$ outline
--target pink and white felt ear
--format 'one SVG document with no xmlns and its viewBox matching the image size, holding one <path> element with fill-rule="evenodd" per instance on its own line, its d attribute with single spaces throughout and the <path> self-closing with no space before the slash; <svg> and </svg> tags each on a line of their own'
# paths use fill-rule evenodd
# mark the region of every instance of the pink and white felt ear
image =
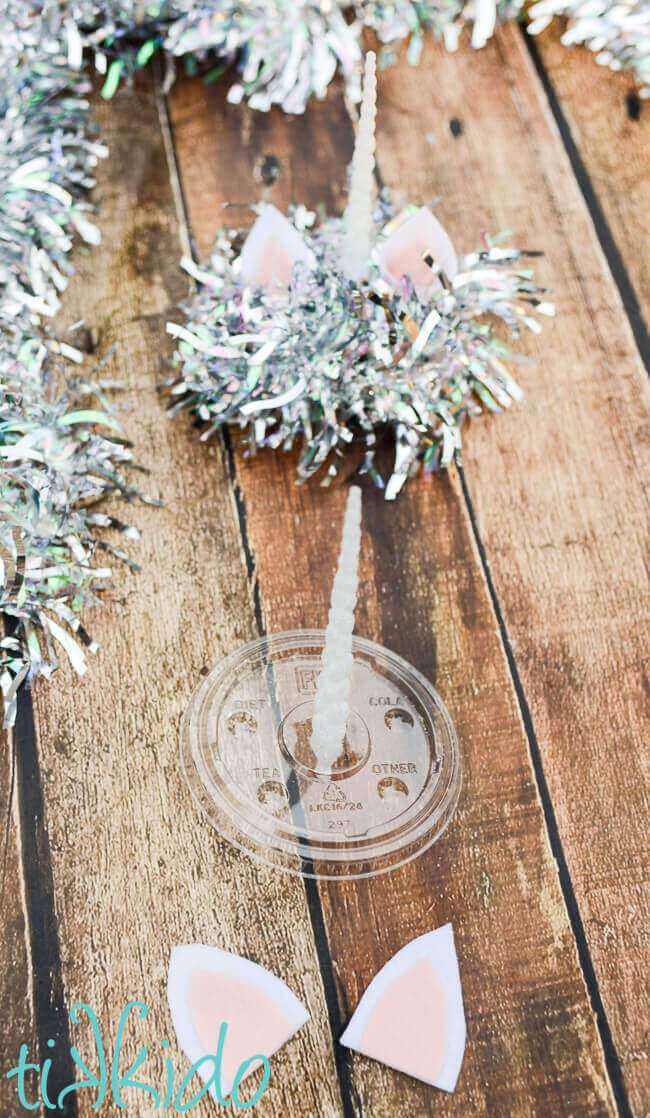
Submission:
<svg viewBox="0 0 650 1118">
<path fill-rule="evenodd" d="M 286 288 L 290 286 L 295 264 L 300 261 L 308 268 L 314 268 L 315 257 L 294 225 L 273 205 L 265 205 L 250 231 L 244 243 L 240 257 L 240 273 L 242 281 L 249 286 L 267 288 L 273 287 Z"/>
<path fill-rule="evenodd" d="M 307 1010 L 283 982 L 263 967 L 244 958 L 213 947 L 194 944 L 172 948 L 167 989 L 170 1012 L 180 1046 L 193 1065 L 207 1055 L 215 1055 L 218 1051 L 221 1026 L 225 1021 L 227 1028 L 221 1064 L 221 1093 L 224 1099 L 230 1095 L 239 1067 L 255 1055 L 271 1056 L 310 1018 Z M 214 1065 L 207 1060 L 197 1071 L 205 1083 L 214 1076 Z M 249 1065 L 242 1079 L 259 1067 L 261 1061 Z M 217 1102 L 216 1088 L 211 1085 L 210 1092 Z"/>
<path fill-rule="evenodd" d="M 427 207 L 422 207 L 410 215 L 406 214 L 399 218 L 396 225 L 379 248 L 376 259 L 385 278 L 398 288 L 404 276 L 410 278 L 419 297 L 423 299 L 441 287 L 437 272 L 442 271 L 452 281 L 458 270 L 457 257 L 452 243 L 444 228 Z M 431 267 L 423 259 L 428 254 L 434 259 Z"/>
<path fill-rule="evenodd" d="M 395 954 L 370 983 L 340 1041 L 344 1045 L 425 1082 L 449 1092 L 455 1088 L 463 1059 L 466 1031 L 459 972 L 451 923 L 415 939 Z"/>
</svg>

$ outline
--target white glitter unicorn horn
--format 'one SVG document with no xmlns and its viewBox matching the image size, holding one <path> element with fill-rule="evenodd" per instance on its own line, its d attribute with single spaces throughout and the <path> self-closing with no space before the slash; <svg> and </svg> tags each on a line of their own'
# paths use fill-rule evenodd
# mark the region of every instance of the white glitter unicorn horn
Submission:
<svg viewBox="0 0 650 1118">
<path fill-rule="evenodd" d="M 363 91 L 358 129 L 353 157 L 348 205 L 344 216 L 345 232 L 342 250 L 342 272 L 357 283 L 365 277 L 372 246 L 372 214 L 375 159 L 375 128 L 377 84 L 376 79 L 376 56 L 374 52 L 368 52 L 365 57 L 365 69 Z"/>
<path fill-rule="evenodd" d="M 318 771 L 330 771 L 342 752 L 347 724 L 353 660 L 352 649 L 352 638 L 358 583 L 358 564 L 361 536 L 361 489 L 351 486 L 346 508 L 338 566 L 333 587 L 324 649 L 322 655 L 322 669 L 318 679 L 313 713 L 311 747 L 316 756 Z"/>
</svg>

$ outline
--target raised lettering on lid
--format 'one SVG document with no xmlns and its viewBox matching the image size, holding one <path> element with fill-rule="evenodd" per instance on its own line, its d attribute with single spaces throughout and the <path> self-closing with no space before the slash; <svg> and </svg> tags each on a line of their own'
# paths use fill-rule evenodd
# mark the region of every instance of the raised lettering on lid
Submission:
<svg viewBox="0 0 650 1118">
<path fill-rule="evenodd" d="M 420 854 L 441 834 L 453 815 L 461 788 L 460 756 L 455 731 L 444 704 L 426 678 L 395 653 L 353 634 L 361 534 L 361 491 L 352 486 L 348 499 L 339 564 L 335 579 L 327 631 L 311 630 L 287 632 L 261 638 L 237 651 L 201 681 L 191 699 L 181 727 L 181 756 L 189 786 L 199 805 L 221 833 L 239 848 L 276 867 L 314 878 L 363 877 L 389 870 Z"/>
</svg>

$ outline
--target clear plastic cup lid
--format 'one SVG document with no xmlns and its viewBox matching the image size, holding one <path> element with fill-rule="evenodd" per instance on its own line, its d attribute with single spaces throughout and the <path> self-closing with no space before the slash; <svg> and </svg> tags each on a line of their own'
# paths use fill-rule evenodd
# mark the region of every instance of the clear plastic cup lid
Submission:
<svg viewBox="0 0 650 1118">
<path fill-rule="evenodd" d="M 353 664 L 349 714 L 343 749 L 331 769 L 321 770 L 311 746 L 311 716 L 325 636 L 323 631 L 295 631 L 259 638 L 223 661 L 196 687 L 182 721 L 180 741 L 182 763 L 192 795 L 220 833 L 239 848 L 271 865 L 312 878 L 362 878 L 405 864 L 428 848 L 446 827 L 456 808 L 461 786 L 460 756 L 454 727 L 443 702 L 426 679 L 399 656 L 365 639 L 353 637 Z"/>
</svg>

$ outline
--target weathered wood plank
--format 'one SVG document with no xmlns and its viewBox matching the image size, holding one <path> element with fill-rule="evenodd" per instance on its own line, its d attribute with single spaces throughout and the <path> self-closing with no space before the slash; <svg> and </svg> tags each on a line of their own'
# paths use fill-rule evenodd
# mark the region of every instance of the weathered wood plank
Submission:
<svg viewBox="0 0 650 1118">
<path fill-rule="evenodd" d="M 29 938 L 25 912 L 23 870 L 20 852 L 20 826 L 13 756 L 12 736 L 4 732 L 0 738 L 0 832 L 2 836 L 0 848 L 0 1018 L 0 1113 L 10 1113 L 10 1106 L 15 1100 L 15 1081 L 6 1079 L 7 1072 L 17 1064 L 21 1045 L 27 1044 L 30 1052 L 35 1052 L 35 1033 L 33 1017 Z M 38 1085 L 31 1073 L 27 1083 L 27 1098 L 31 1101 L 38 1096 Z"/>
<path fill-rule="evenodd" d="M 520 375 L 528 398 L 499 421 L 476 424 L 466 439 L 466 473 L 479 528 L 526 695 L 602 997 L 635 1113 L 644 1114 L 650 1097 L 646 1049 L 647 1015 L 643 1007 L 644 935 L 648 914 L 647 802 L 644 794 L 643 755 L 648 732 L 642 680 L 647 649 L 649 599 L 646 568 L 647 510 L 644 487 L 650 474 L 647 448 L 648 384 L 624 313 L 520 34 L 509 26 L 500 31 L 495 46 L 503 77 L 490 83 L 496 59 L 483 51 L 472 64 L 461 54 L 457 68 L 433 51 L 425 75 L 385 73 L 379 119 L 381 169 L 388 184 L 419 198 L 440 192 L 449 231 L 459 247 L 472 246 L 483 228 L 517 229 L 517 239 L 547 252 L 538 270 L 553 287 L 558 309 L 557 322 L 538 339 L 523 339 L 533 364 Z M 433 117 L 440 122 L 434 146 L 422 146 L 417 164 L 408 157 Z M 463 119 L 463 133 L 455 139 L 443 125 L 452 115 Z M 645 179 L 650 179 L 650 156 L 645 151 Z"/>
<path fill-rule="evenodd" d="M 104 245 L 78 261 L 79 273 L 66 297 L 61 328 L 83 316 L 98 335 L 96 351 L 100 356 L 116 338 L 120 344 L 111 372 L 126 381 L 124 423 L 136 444 L 137 459 L 152 471 L 142 484 L 164 499 L 164 509 L 134 508 L 131 515 L 145 533 L 133 552 L 144 568 L 138 576 L 116 569 L 112 600 L 88 622 L 100 644 L 98 660 L 81 683 L 64 667 L 50 685 L 36 687 L 36 721 L 45 792 L 67 1005 L 83 999 L 98 1013 L 106 1045 L 112 1045 L 121 1011 L 130 999 L 143 1000 L 150 1009 L 149 1019 L 127 1029 L 124 1068 L 144 1042 L 151 1052 L 139 1076 L 164 1092 L 163 1038 L 170 1038 L 177 1083 L 188 1067 L 175 1046 L 164 993 L 170 946 L 195 941 L 218 945 L 255 959 L 282 976 L 309 1007 L 313 1019 L 273 1062 L 271 1085 L 255 1112 L 264 1115 L 340 1115 L 341 1105 L 324 996 L 302 881 L 269 873 L 221 841 L 194 808 L 181 773 L 177 751 L 178 721 L 199 675 L 255 632 L 240 536 L 227 473 L 219 446 L 201 448 L 187 422 L 169 423 L 154 389 L 163 372 L 165 316 L 186 289 L 179 267 L 180 245 L 167 165 L 152 90 L 144 84 L 96 111 L 112 153 L 100 170 L 97 195 Z M 127 1089 L 128 1114 L 152 1113 L 152 1099 Z M 85 1091 L 79 1100 L 79 1113 L 90 1114 L 94 1093 Z M 82 1052 L 90 1050 L 88 1029 L 73 1030 Z M 215 1106 L 209 1098 L 191 1113 L 213 1115 Z"/>
<path fill-rule="evenodd" d="M 617 73 L 598 65 L 592 52 L 582 47 L 572 48 L 569 54 L 560 41 L 563 24 L 558 19 L 534 41 L 616 244 L 633 287 L 647 326 L 650 322 L 650 178 L 647 153 L 650 149 L 650 107 L 638 98 L 634 76 L 629 73 Z"/>
<path fill-rule="evenodd" d="M 573 1114 L 608 1113 L 606 1091 L 597 1071 L 600 1057 L 592 1018 L 576 966 L 574 946 L 547 848 L 517 712 L 506 675 L 496 627 L 467 525 L 458 483 L 445 478 L 438 486 L 420 487 L 391 510 L 374 489 L 366 494 L 364 554 L 359 631 L 398 651 L 434 680 L 453 713 L 463 749 L 464 791 L 458 815 L 437 846 L 413 864 L 373 881 L 321 887 L 332 957 L 340 981 L 343 1010 L 347 1018 L 376 970 L 407 940 L 449 920 L 455 925 L 471 1037 L 461 1084 L 449 1101 L 361 1058 L 354 1059 L 354 1081 L 364 1114 L 428 1113 L 443 1105 L 449 1114 L 535 1113 L 535 1107 L 559 1114 L 570 1096 Z M 240 472 L 269 630 L 326 621 L 329 576 L 335 567 L 336 526 L 340 524 L 345 495 L 340 486 L 324 493 L 313 485 L 285 503 L 284 464 L 277 462 L 277 473 L 259 458 Z M 293 563 L 277 571 L 278 538 L 272 523 L 278 519 L 285 533 L 297 510 L 300 522 L 288 551 Z M 319 538 L 319 568 L 300 547 L 300 530 L 309 525 L 309 536 Z M 419 547 L 413 539 L 417 524 L 436 524 L 436 534 L 426 532 Z M 274 499 L 263 504 L 254 497 L 264 488 Z"/>
<path fill-rule="evenodd" d="M 373 490 L 366 493 L 364 551 L 358 631 L 396 649 L 436 681 L 457 722 L 465 765 L 465 789 L 457 818 L 435 848 L 409 866 L 369 882 L 321 886 L 320 891 L 343 1012 L 348 1017 L 368 981 L 395 950 L 413 936 L 451 919 L 457 935 L 469 1024 L 469 1046 L 460 1084 L 454 1097 L 445 1098 L 366 1060 L 352 1059 L 354 1110 L 375 1116 L 440 1111 L 451 1114 L 605 1114 L 613 1112 L 598 1037 L 575 954 L 575 947 L 547 842 L 524 734 L 458 480 L 448 476 L 431 484 L 420 481 L 392 508 Z M 208 248 L 224 200 L 248 200 L 250 171 L 261 148 L 260 132 L 285 171 L 272 198 L 281 207 L 290 197 L 313 206 L 335 178 L 342 184 L 350 142 L 341 101 L 332 93 L 326 106 L 313 105 L 304 119 L 287 122 L 275 113 L 261 120 L 240 107 L 239 145 L 220 93 L 195 83 L 179 85 L 171 98 L 172 120 L 192 229 L 201 245 Z M 293 487 L 293 460 L 266 454 L 246 463 L 238 453 L 237 465 L 268 630 L 307 624 L 324 625 L 345 494 L 343 485 Z M 393 143 L 387 132 L 405 130 L 410 107 L 397 86 L 387 104 L 384 75 L 380 160 Z M 447 209 L 455 210 L 467 166 L 447 162 Z M 472 100 L 483 99 L 504 77 L 493 52 Z M 445 58 L 445 87 L 462 98 L 463 63 Z M 408 138 L 408 176 L 422 168 L 423 133 Z M 422 105 L 431 108 L 433 79 L 427 70 L 410 74 L 420 84 Z M 444 146 L 448 117 L 433 116 L 426 130 Z M 423 200 L 443 190 L 425 175 L 411 196 Z M 229 134 L 228 160 L 221 158 L 221 134 Z M 484 155 L 479 145 L 471 157 L 478 167 Z M 403 165 L 393 181 L 404 182 Z"/>
</svg>

